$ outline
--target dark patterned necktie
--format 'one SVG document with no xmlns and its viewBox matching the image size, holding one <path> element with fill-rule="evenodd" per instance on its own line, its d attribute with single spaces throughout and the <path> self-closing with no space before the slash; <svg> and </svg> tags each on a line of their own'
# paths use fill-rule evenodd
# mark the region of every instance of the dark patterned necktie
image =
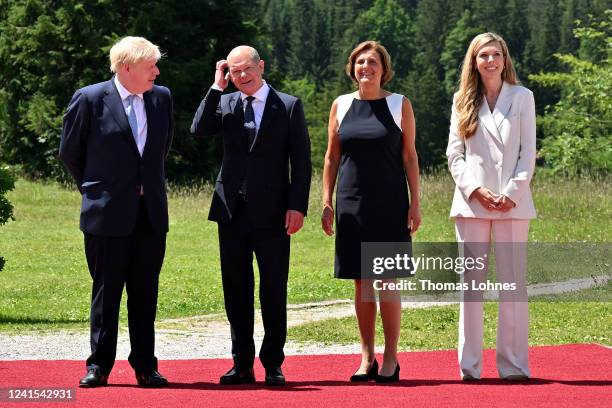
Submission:
<svg viewBox="0 0 612 408">
<path fill-rule="evenodd" d="M 245 118 L 244 125 L 245 129 L 248 135 L 248 145 L 250 150 L 252 145 L 255 138 L 256 132 L 255 114 L 252 105 L 252 101 L 256 98 L 252 96 L 245 97 L 247 102 L 244 114 L 244 120 Z"/>
</svg>

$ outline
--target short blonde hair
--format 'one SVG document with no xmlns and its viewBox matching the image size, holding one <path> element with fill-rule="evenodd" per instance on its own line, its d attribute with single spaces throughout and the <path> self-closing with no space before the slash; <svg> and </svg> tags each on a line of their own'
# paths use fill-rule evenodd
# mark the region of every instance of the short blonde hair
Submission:
<svg viewBox="0 0 612 408">
<path fill-rule="evenodd" d="M 357 57 L 364 51 L 374 50 L 379 54 L 383 67 L 383 72 L 380 86 L 382 87 L 392 79 L 394 74 L 392 69 L 391 58 L 386 48 L 376 41 L 364 41 L 356 46 L 351 52 L 346 67 L 346 73 L 356 84 L 358 82 L 355 76 L 355 69 L 354 69 Z"/>
<path fill-rule="evenodd" d="M 152 59 L 159 60 L 162 56 L 158 46 L 154 44 L 142 37 L 127 36 L 115 43 L 110 50 L 110 68 L 111 72 L 116 73 L 122 64 L 132 64 L 144 60 Z"/>
</svg>

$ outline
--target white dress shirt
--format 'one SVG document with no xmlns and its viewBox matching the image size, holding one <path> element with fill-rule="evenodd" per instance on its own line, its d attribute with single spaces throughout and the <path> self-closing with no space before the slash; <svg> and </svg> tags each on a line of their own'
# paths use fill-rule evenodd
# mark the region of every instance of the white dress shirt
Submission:
<svg viewBox="0 0 612 408">
<path fill-rule="evenodd" d="M 259 130 L 264 111 L 266 100 L 268 96 L 270 88 L 264 80 L 262 86 L 252 95 L 255 99 L 252 101 L 252 105 L 254 112 L 256 129 L 257 133 Z M 250 95 L 247 95 L 240 91 L 240 96 L 242 100 L 243 106 L 243 112 L 246 108 L 247 103 L 246 98 Z"/>
<path fill-rule="evenodd" d="M 265 80 L 262 80 L 263 84 L 252 96 L 255 98 L 252 102 L 252 106 L 254 111 L 255 118 L 256 130 L 258 132 L 265 107 L 265 105 L 269 92 L 270 88 L 267 84 Z M 240 92 L 240 96 L 243 104 L 243 112 L 246 108 L 247 103 L 246 98 L 249 96 L 242 92 Z M 216 84 L 212 84 L 211 88 L 216 90 L 223 91 Z"/>
<path fill-rule="evenodd" d="M 146 111 L 144 106 L 143 93 L 135 94 L 136 97 L 133 100 L 133 104 L 137 121 L 138 129 L 138 134 L 135 139 L 140 156 L 142 157 L 147 137 L 147 120 Z M 132 94 L 120 83 L 116 75 L 114 78 L 114 82 L 121 98 L 126 115 L 129 117 L 131 107 L 127 98 Z"/>
</svg>

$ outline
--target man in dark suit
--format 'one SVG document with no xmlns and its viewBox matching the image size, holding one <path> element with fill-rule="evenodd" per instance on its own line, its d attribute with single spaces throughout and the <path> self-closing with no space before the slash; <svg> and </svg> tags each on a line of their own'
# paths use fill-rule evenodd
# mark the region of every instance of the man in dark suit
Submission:
<svg viewBox="0 0 612 408">
<path fill-rule="evenodd" d="M 168 218 L 164 163 L 173 135 L 173 110 L 171 94 L 167 88 L 153 85 L 159 73 L 156 63 L 161 56 L 158 47 L 141 37 L 125 37 L 114 45 L 110 50 L 111 70 L 115 75 L 111 80 L 85 87 L 76 91 L 65 114 L 59 156 L 75 180 L 82 197 L 80 227 L 84 234 L 86 259 L 93 281 L 90 319 L 91 335 L 91 354 L 86 362 L 87 374 L 80 381 L 80 387 L 93 387 L 105 385 L 115 360 L 120 302 L 124 285 L 126 286 L 131 352 L 128 359 L 136 374 L 137 384 L 146 387 L 161 387 L 167 385 L 167 380 L 157 372 L 157 360 L 154 354 L 154 323 L 156 312 L 159 274 L 164 257 Z"/>
<path fill-rule="evenodd" d="M 224 148 L 223 162 L 216 183 L 210 211 L 209 219 L 218 223 L 222 277 L 226 310 L 231 329 L 234 366 L 220 378 L 221 384 L 241 384 L 254 382 L 253 364 L 255 356 L 253 336 L 254 316 L 254 289 L 253 252 L 256 256 L 260 275 L 260 301 L 265 334 L 259 355 L 266 371 L 265 384 L 270 385 L 283 385 L 286 381 L 281 369 L 284 358 L 283 350 L 286 337 L 286 305 L 290 244 L 290 235 L 301 229 L 307 210 L 311 176 L 310 143 L 302 105 L 299 99 L 276 91 L 263 80 L 264 62 L 253 47 L 241 46 L 231 51 L 226 60 L 217 61 L 215 81 L 196 112 L 191 131 L 196 137 L 204 137 L 222 131 Z M 222 95 L 230 78 L 239 92 Z"/>
</svg>

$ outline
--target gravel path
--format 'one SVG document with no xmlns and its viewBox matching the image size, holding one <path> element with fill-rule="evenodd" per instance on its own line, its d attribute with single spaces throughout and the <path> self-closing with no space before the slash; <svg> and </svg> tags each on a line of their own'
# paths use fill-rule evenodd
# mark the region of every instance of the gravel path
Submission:
<svg viewBox="0 0 612 408">
<path fill-rule="evenodd" d="M 160 360 L 175 359 L 224 358 L 231 356 L 230 343 L 230 330 L 224 314 L 216 314 L 177 319 L 166 319 L 156 323 L 156 354 Z M 76 359 L 85 360 L 89 354 L 89 343 L 87 330 L 59 330 L 9 334 L 0 333 L 0 360 Z M 355 315 L 351 299 L 288 306 L 288 326 L 295 326 L 309 322 Z M 607 282 L 611 276 L 601 276 L 591 278 L 577 279 L 551 284 L 530 285 L 528 289 L 529 295 L 553 294 L 584 289 Z M 303 343 L 287 342 L 285 349 L 286 355 L 305 354 L 342 354 L 359 352 L 359 344 L 343 345 L 325 345 L 317 343 Z M 127 359 L 130 350 L 128 333 L 126 328 L 120 328 L 117 353 L 117 359 Z M 419 308 L 455 304 L 450 298 L 440 298 L 439 302 L 403 302 L 403 308 Z M 255 341 L 257 351 L 263 338 L 263 327 L 259 313 L 256 313 Z"/>
</svg>

